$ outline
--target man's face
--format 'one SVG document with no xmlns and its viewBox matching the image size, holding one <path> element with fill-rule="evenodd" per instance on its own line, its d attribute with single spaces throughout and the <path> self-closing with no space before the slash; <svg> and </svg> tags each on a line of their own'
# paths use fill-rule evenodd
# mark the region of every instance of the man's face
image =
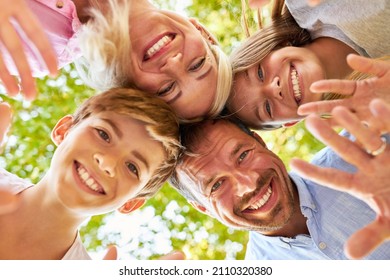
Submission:
<svg viewBox="0 0 390 280">
<path fill-rule="evenodd" d="M 292 215 L 294 206 L 294 190 L 282 160 L 266 148 L 260 137 L 255 138 L 242 131 L 232 123 L 225 121 L 217 121 L 216 123 L 208 122 L 202 130 L 202 134 L 198 137 L 199 141 L 192 151 L 201 155 L 197 157 L 186 157 L 183 162 L 178 168 L 179 179 L 189 187 L 206 209 L 202 209 L 228 226 L 242 229 L 258 231 L 264 234 L 274 234 L 286 224 Z"/>
</svg>

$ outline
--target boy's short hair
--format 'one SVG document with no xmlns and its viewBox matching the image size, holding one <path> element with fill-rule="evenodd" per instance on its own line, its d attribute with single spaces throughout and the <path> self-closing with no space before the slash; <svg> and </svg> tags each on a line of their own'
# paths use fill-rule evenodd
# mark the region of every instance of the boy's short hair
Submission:
<svg viewBox="0 0 390 280">
<path fill-rule="evenodd" d="M 76 111 L 73 115 L 74 126 L 92 115 L 102 112 L 114 112 L 118 114 L 125 115 L 144 123 L 147 130 L 151 137 L 163 145 L 165 152 L 165 160 L 154 173 L 149 181 L 136 197 L 152 197 L 169 177 L 174 169 L 181 150 L 179 138 L 179 127 L 177 118 L 171 107 L 162 100 L 135 89 L 118 88 L 114 88 L 91 97 L 84 102 Z"/>
</svg>

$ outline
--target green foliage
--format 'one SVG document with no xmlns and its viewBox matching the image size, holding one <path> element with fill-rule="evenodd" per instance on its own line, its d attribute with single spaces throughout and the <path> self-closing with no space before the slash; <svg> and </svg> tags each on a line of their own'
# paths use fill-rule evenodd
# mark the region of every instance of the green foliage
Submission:
<svg viewBox="0 0 390 280">
<path fill-rule="evenodd" d="M 115 213 L 93 217 L 83 225 L 80 231 L 85 245 L 90 252 L 99 252 L 111 244 L 117 244 L 121 249 L 123 258 L 144 259 L 155 258 L 174 249 L 183 250 L 189 259 L 243 259 L 248 236 L 247 232 L 230 229 L 196 210 L 169 185 L 165 185 L 161 191 L 148 201 L 146 206 L 127 217 L 122 217 Z M 38 98 L 32 103 L 16 99 L 0 96 L 11 103 L 14 109 L 14 119 L 7 143 L 0 158 L 0 166 L 24 178 L 28 178 L 35 183 L 42 177 L 49 166 L 55 147 L 50 138 L 50 133 L 56 122 L 64 115 L 72 113 L 79 104 L 94 92 L 82 84 L 73 67 L 66 67 L 56 79 L 43 79 L 38 81 L 40 94 Z M 202 1 L 198 0 L 190 1 L 175 0 L 171 1 L 157 0 L 155 2 L 165 8 L 175 8 L 179 3 L 190 16 L 196 17 L 216 35 L 225 51 L 229 53 L 233 46 L 245 37 L 240 24 L 241 5 L 239 0 L 225 1 Z M 315 152 L 323 146 L 309 134 L 302 123 L 292 128 L 260 133 L 270 148 L 287 163 L 294 156 L 309 160 Z"/>
</svg>

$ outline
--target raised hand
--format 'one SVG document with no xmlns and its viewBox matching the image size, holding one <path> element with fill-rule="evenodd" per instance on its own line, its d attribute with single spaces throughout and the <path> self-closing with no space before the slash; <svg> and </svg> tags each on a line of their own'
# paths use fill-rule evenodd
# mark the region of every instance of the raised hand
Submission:
<svg viewBox="0 0 390 280">
<path fill-rule="evenodd" d="M 249 7 L 253 9 L 257 8 L 261 8 L 268 4 L 271 1 L 269 0 L 248 0 Z"/>
<path fill-rule="evenodd" d="M 373 77 L 358 81 L 346 80 L 323 80 L 316 82 L 311 85 L 310 90 L 317 93 L 328 92 L 333 92 L 348 95 L 353 95 L 349 98 L 336 100 L 314 102 L 305 104 L 299 107 L 298 112 L 301 115 L 307 115 L 312 113 L 321 114 L 328 113 L 337 106 L 344 106 L 357 113 L 361 119 L 368 120 L 371 115 L 368 109 L 368 104 L 375 98 L 380 98 L 390 104 L 390 56 L 388 60 L 376 60 L 352 54 L 347 57 L 347 61 L 351 68 L 360 72 L 373 75 Z"/>
<path fill-rule="evenodd" d="M 9 53 L 17 69 L 19 74 L 22 91 L 27 99 L 31 100 L 35 98 L 37 93 L 34 79 L 23 48 L 22 42 L 11 21 L 19 25 L 39 53 L 45 63 L 51 75 L 57 75 L 57 60 L 54 52 L 41 26 L 36 17 L 31 11 L 24 0 L 13 0 L 12 3 L 7 0 L 0 0 L 0 41 Z M 19 85 L 17 79 L 9 73 L 8 66 L 4 62 L 0 53 L 0 80 L 4 85 L 8 93 L 13 96 L 19 93 Z"/>
<path fill-rule="evenodd" d="M 4 102 L 0 102 L 0 147 L 2 146 L 4 138 L 7 132 L 11 122 L 11 117 L 12 115 L 10 106 L 6 103 Z"/>
<path fill-rule="evenodd" d="M 390 162 L 390 149 L 387 144 L 382 138 L 379 131 L 388 133 L 390 129 L 390 106 L 380 100 L 376 99 L 370 103 L 369 108 L 373 115 L 370 126 L 363 124 L 359 118 L 344 107 L 337 107 L 332 111 L 333 117 L 338 123 L 356 137 L 359 143 L 350 140 L 339 135 L 331 128 L 330 124 L 313 115 L 309 116 L 306 121 L 306 126 L 316 137 L 329 146 L 346 161 L 356 166 L 357 172 L 352 174 L 331 168 L 322 168 L 297 159 L 291 162 L 291 168 L 302 176 L 327 187 L 346 192 L 366 202 L 377 214 L 376 220 L 351 236 L 345 246 L 346 255 L 354 259 L 363 257 L 372 251 L 383 242 L 390 239 L 390 174 L 389 170 Z"/>
</svg>

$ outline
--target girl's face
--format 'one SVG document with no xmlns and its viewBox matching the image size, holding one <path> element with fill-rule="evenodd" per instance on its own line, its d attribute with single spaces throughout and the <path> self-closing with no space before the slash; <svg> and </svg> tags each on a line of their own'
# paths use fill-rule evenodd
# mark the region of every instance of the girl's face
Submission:
<svg viewBox="0 0 390 280">
<path fill-rule="evenodd" d="M 215 98 L 217 83 L 217 62 L 200 30 L 196 28 L 195 23 L 173 12 L 158 10 L 134 14 L 130 19 L 130 36 L 132 44 L 131 63 L 131 75 L 136 86 L 141 89 L 159 96 L 169 104 L 181 118 L 188 119 L 206 115 L 211 107 Z"/>
<path fill-rule="evenodd" d="M 321 100 L 321 95 L 311 93 L 309 89 L 310 85 L 315 81 L 326 78 L 324 68 L 317 56 L 311 51 L 303 47 L 285 47 L 272 52 L 259 63 L 243 72 L 236 74 L 234 78 L 233 89 L 228 102 L 228 108 L 247 124 L 256 128 L 261 128 L 265 125 L 278 126 L 287 123 L 297 121 L 303 117 L 297 114 L 297 108 L 301 105 L 309 102 Z"/>
</svg>

